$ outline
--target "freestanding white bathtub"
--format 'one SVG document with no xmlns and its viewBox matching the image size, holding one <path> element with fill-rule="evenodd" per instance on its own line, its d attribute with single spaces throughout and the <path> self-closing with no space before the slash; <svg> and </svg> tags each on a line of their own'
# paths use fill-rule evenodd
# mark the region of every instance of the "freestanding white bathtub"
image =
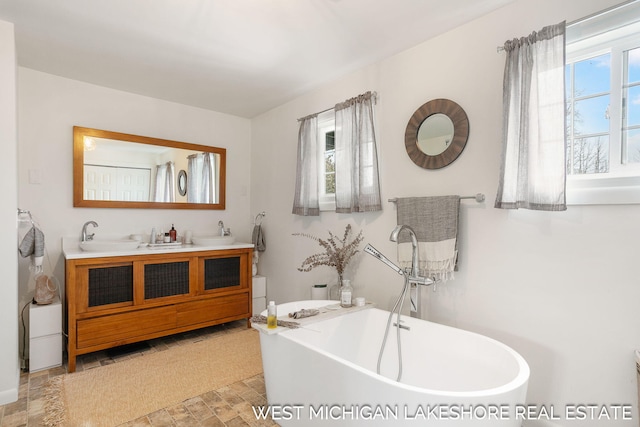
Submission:
<svg viewBox="0 0 640 427">
<path fill-rule="evenodd" d="M 278 333 L 260 333 L 268 406 L 253 409 L 257 419 L 269 415 L 281 426 L 329 425 L 334 426 L 397 426 L 401 425 L 454 426 L 519 426 L 524 422 L 517 409 L 524 406 L 530 367 L 520 355 L 502 343 L 478 334 L 402 315 L 402 325 L 411 329 L 401 329 L 403 369 L 401 382 L 396 381 L 398 370 L 396 328 L 391 326 L 381 367 L 381 375 L 376 374 L 376 366 L 389 312 L 373 308 L 368 308 L 339 316 L 309 324 L 303 328 L 282 330 Z M 335 301 L 301 301 L 277 306 L 279 318 L 284 320 L 289 312 L 335 303 Z"/>
</svg>

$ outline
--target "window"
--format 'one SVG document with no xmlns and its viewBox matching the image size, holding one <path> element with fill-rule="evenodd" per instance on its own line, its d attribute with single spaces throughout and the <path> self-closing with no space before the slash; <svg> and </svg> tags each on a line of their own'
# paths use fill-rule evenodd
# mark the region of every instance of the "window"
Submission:
<svg viewBox="0 0 640 427">
<path fill-rule="evenodd" d="M 337 213 L 369 212 L 382 210 L 379 185 L 374 120 L 374 106 L 377 96 L 375 92 L 367 92 L 335 105 L 334 109 L 328 110 L 324 113 L 313 114 L 299 119 L 300 125 L 298 136 L 296 179 L 292 213 L 296 215 L 309 216 L 318 216 L 321 210 L 333 210 Z"/>
<path fill-rule="evenodd" d="M 632 22 L 640 17 L 640 1 L 629 4 L 612 9 L 597 16 L 583 20 L 567 27 L 566 72 L 565 80 L 566 90 L 567 134 L 566 156 L 567 162 L 567 204 L 597 204 L 640 203 L 640 22 Z"/>
<path fill-rule="evenodd" d="M 319 206 L 321 211 L 335 211 L 335 163 L 336 159 L 335 144 L 335 114 L 333 110 L 318 115 L 319 148 L 320 152 L 318 157 L 320 164 L 318 165 L 319 177 Z"/>
</svg>

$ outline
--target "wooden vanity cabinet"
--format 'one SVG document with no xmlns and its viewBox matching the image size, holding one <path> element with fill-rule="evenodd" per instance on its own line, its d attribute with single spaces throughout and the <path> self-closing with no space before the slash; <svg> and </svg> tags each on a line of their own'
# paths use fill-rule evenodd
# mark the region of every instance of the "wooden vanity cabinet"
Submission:
<svg viewBox="0 0 640 427">
<path fill-rule="evenodd" d="M 68 371 L 74 372 L 78 355 L 240 319 L 251 317 L 251 273 L 252 247 L 220 250 L 72 259 L 66 259 L 66 299 L 68 334 Z"/>
</svg>

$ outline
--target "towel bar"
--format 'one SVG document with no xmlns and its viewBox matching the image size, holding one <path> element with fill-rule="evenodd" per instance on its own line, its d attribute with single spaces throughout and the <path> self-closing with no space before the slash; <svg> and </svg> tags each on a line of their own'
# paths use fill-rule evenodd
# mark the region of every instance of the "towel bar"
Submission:
<svg viewBox="0 0 640 427">
<path fill-rule="evenodd" d="M 485 195 L 481 193 L 478 193 L 474 196 L 461 196 L 460 199 L 474 199 L 477 201 L 476 202 L 480 203 L 485 201 Z M 397 198 L 392 198 L 387 200 L 390 202 L 394 202 L 393 203 L 397 202 Z"/>
</svg>

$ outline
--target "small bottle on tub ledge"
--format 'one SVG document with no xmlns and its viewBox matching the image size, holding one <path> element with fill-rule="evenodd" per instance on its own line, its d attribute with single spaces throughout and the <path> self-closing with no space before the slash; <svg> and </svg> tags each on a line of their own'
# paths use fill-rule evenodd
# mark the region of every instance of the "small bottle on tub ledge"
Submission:
<svg viewBox="0 0 640 427">
<path fill-rule="evenodd" d="M 342 285 L 340 289 L 340 303 L 341 307 L 346 308 L 353 306 L 352 299 L 353 293 L 353 289 L 350 284 L 350 280 L 346 279 L 342 279 Z"/>
<path fill-rule="evenodd" d="M 267 308 L 267 329 L 275 329 L 277 326 L 277 308 L 274 301 L 270 301 Z"/>
</svg>

